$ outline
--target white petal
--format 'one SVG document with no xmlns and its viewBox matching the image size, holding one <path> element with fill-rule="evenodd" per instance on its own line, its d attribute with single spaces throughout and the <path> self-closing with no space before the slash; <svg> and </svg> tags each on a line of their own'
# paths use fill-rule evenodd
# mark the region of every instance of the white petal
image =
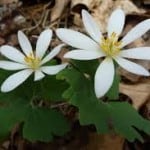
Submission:
<svg viewBox="0 0 150 150">
<path fill-rule="evenodd" d="M 31 44 L 27 37 L 22 31 L 18 31 L 18 40 L 21 47 L 24 53 L 28 56 L 28 55 L 33 53 Z"/>
<path fill-rule="evenodd" d="M 93 51 L 79 50 L 74 50 L 67 52 L 64 56 L 64 58 L 69 58 L 79 60 L 90 60 L 99 58 L 105 56 L 105 54 L 104 54 L 100 51 Z"/>
<path fill-rule="evenodd" d="M 27 70 L 23 70 L 12 75 L 7 78 L 3 83 L 1 87 L 1 91 L 4 92 L 8 92 L 14 89 L 24 82 L 32 73 L 33 71 L 30 69 L 25 69 Z"/>
<path fill-rule="evenodd" d="M 120 35 L 123 29 L 125 21 L 125 15 L 123 11 L 124 10 L 118 9 L 117 9 L 114 11 L 113 12 L 110 17 L 108 21 L 108 28 L 107 26 L 108 36 L 109 36 L 114 32 L 118 35 Z"/>
<path fill-rule="evenodd" d="M 45 73 L 51 75 L 55 75 L 56 74 L 65 68 L 68 64 L 67 63 L 63 63 L 65 64 L 51 66 L 47 66 L 41 67 L 41 70 Z"/>
<path fill-rule="evenodd" d="M 48 29 L 47 29 L 43 31 L 40 35 L 37 41 L 36 48 L 36 57 L 42 58 L 44 55 L 46 51 L 47 50 L 52 38 L 52 30 Z"/>
<path fill-rule="evenodd" d="M 4 47 L 3 45 L 0 49 L 1 54 L 8 58 L 8 59 L 12 60 L 16 62 L 25 63 L 24 57 L 25 59 L 25 57 L 20 51 L 13 47 L 6 45 Z"/>
<path fill-rule="evenodd" d="M 64 46 L 64 44 L 60 44 L 62 45 L 59 45 L 52 50 L 47 56 L 44 56 L 46 57 L 42 60 L 41 65 L 47 62 L 53 58 L 60 52 L 62 47 Z"/>
<path fill-rule="evenodd" d="M 102 35 L 99 27 L 96 23 L 92 17 L 86 10 L 82 10 L 82 16 L 84 27 L 85 25 L 86 30 L 88 33 L 96 42 L 100 43 L 100 41 L 102 37 Z"/>
<path fill-rule="evenodd" d="M 69 45 L 71 45 L 73 47 L 86 50 L 91 50 L 91 51 L 95 50 L 99 50 L 99 46 L 95 41 L 91 39 L 87 36 L 79 32 L 69 29 L 57 29 L 56 32 L 57 35 L 61 40 Z"/>
<path fill-rule="evenodd" d="M 150 47 L 138 47 L 140 48 L 135 48 L 124 50 L 123 49 L 120 53 L 120 56 L 123 57 L 134 59 L 137 59 L 150 60 Z"/>
<path fill-rule="evenodd" d="M 0 68 L 7 70 L 17 70 L 29 68 L 27 67 L 29 66 L 22 64 L 9 61 L 0 61 Z"/>
<path fill-rule="evenodd" d="M 135 26 L 136 27 L 132 28 L 122 40 L 123 44 L 122 42 L 122 47 L 123 47 L 129 44 L 140 37 L 147 32 L 150 28 L 150 19 L 146 19 L 148 20 L 143 21 Z"/>
<path fill-rule="evenodd" d="M 34 81 L 36 81 L 40 80 L 46 76 L 39 70 L 36 70 L 34 76 Z"/>
<path fill-rule="evenodd" d="M 140 75 L 149 76 L 150 74 L 145 68 L 135 63 L 120 57 L 116 57 L 115 59 L 118 64 L 123 68 L 128 71 L 132 73 Z"/>
<path fill-rule="evenodd" d="M 99 98 L 103 96 L 107 93 L 111 86 L 113 82 L 114 76 L 114 67 L 113 60 L 110 58 L 105 58 L 105 59 L 99 66 L 96 72 L 95 77 L 95 91 L 97 98 Z"/>
</svg>

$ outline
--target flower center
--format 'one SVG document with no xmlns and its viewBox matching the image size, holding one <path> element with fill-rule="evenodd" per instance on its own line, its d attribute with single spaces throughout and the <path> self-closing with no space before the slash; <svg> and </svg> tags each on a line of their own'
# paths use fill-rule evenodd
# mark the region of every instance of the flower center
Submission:
<svg viewBox="0 0 150 150">
<path fill-rule="evenodd" d="M 30 53 L 28 57 L 27 55 L 24 59 L 30 68 L 34 70 L 38 69 L 40 65 L 41 60 L 39 59 L 41 58 L 36 58 L 34 54 L 32 53 Z"/>
<path fill-rule="evenodd" d="M 110 57 L 117 55 L 119 52 L 120 51 L 122 42 L 120 41 L 118 41 L 118 37 L 116 33 L 113 32 L 110 37 L 104 38 L 103 36 L 102 41 L 100 45 L 101 49 L 104 51 L 107 56 L 112 56 Z"/>
</svg>

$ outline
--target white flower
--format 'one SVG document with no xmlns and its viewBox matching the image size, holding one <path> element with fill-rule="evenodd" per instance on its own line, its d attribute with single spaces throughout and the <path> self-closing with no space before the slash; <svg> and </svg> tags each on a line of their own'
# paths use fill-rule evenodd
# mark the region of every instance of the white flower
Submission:
<svg viewBox="0 0 150 150">
<path fill-rule="evenodd" d="M 18 37 L 19 43 L 23 51 L 23 53 L 16 49 L 16 48 L 6 45 L 2 46 L 0 49 L 1 54 L 8 58 L 11 61 L 0 61 L 0 68 L 7 70 L 22 70 L 16 73 L 15 73 L 7 78 L 3 83 L 1 87 L 1 91 L 3 92 L 7 92 L 12 90 L 19 86 L 22 83 L 33 73 L 34 73 L 34 81 L 40 80 L 41 79 L 45 77 L 45 74 L 54 75 L 66 67 L 67 63 L 58 65 L 50 66 L 42 66 L 56 56 L 60 51 L 62 47 L 64 44 L 59 45 L 53 49 L 50 53 L 45 56 L 44 56 L 46 52 L 51 41 L 52 35 L 52 31 L 49 29 L 47 29 L 41 33 L 37 41 L 36 47 L 36 51 L 34 52 L 30 43 L 28 39 L 24 33 L 20 31 L 18 33 Z"/>
<path fill-rule="evenodd" d="M 59 38 L 66 43 L 78 49 L 76 49 L 66 53 L 63 57 L 79 60 L 90 60 L 99 58 L 103 57 L 105 58 L 99 66 L 96 72 L 95 77 L 95 92 L 97 97 L 99 98 L 105 95 L 110 88 L 113 82 L 115 71 L 113 60 L 117 62 L 121 67 L 132 73 L 140 75 L 149 76 L 150 74 L 146 69 L 139 65 L 126 59 L 125 58 L 150 60 L 150 47 L 142 47 L 129 49 L 125 50 L 123 47 L 140 37 L 146 32 L 150 29 L 150 18 L 140 23 L 128 32 L 126 36 L 119 41 L 119 36 L 123 29 L 125 21 L 125 13 L 120 9 L 116 9 L 112 14 L 109 19 L 107 28 L 108 34 L 107 38 L 103 37 L 98 25 L 96 23 L 92 17 L 87 11 L 83 10 L 82 15 L 84 25 L 90 37 L 76 31 L 68 29 L 57 29 L 56 33 Z"/>
</svg>

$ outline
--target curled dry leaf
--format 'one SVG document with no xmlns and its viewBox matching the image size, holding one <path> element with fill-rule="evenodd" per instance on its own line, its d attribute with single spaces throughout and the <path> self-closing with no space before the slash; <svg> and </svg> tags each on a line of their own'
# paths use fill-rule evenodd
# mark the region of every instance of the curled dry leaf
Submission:
<svg viewBox="0 0 150 150">
<path fill-rule="evenodd" d="M 130 97 L 132 101 L 133 107 L 137 109 L 138 111 L 141 107 L 142 106 L 143 106 L 150 97 L 150 80 L 148 79 L 146 80 L 141 83 L 131 85 L 129 84 L 120 83 L 120 88 L 119 86 L 120 93 L 124 94 Z"/>
<path fill-rule="evenodd" d="M 117 135 L 113 134 L 97 135 L 99 134 L 94 133 L 90 133 L 89 136 L 89 142 L 85 149 L 88 150 L 122 150 L 123 148 L 124 140 L 125 139 Z"/>
<path fill-rule="evenodd" d="M 51 22 L 52 22 L 58 19 L 62 14 L 62 13 L 66 7 L 67 5 L 70 1 L 71 0 L 56 0 L 55 3 L 55 5 L 52 10 L 51 16 L 50 19 L 51 17 Z"/>
<path fill-rule="evenodd" d="M 81 14 L 81 10 L 84 9 L 93 10 L 93 8 L 94 8 L 100 5 L 100 4 L 102 0 L 72 0 L 71 3 L 71 11 L 74 15 L 73 22 L 76 26 L 81 26 L 79 27 L 83 26 L 83 23 L 81 19 L 81 15 L 79 14 Z"/>
<path fill-rule="evenodd" d="M 73 20 L 74 24 L 79 27 L 83 26 L 83 24 L 80 14 L 75 14 Z"/>
<path fill-rule="evenodd" d="M 102 0 L 72 0 L 71 3 L 71 10 L 74 12 L 80 13 L 81 9 L 85 9 L 86 8 L 90 10 L 91 10 L 95 7 L 99 5 L 100 5 L 100 4 Z"/>
</svg>

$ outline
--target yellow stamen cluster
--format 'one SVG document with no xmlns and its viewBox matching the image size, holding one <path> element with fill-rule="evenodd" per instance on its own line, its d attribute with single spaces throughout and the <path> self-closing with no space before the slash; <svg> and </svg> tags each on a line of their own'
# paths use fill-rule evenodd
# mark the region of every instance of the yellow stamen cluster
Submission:
<svg viewBox="0 0 150 150">
<path fill-rule="evenodd" d="M 107 56 L 114 56 L 118 54 L 120 50 L 122 42 L 120 41 L 118 41 L 118 37 L 116 33 L 113 32 L 110 36 L 111 37 L 104 38 L 103 36 L 101 43 L 100 48 L 101 46 L 101 48 L 105 53 Z"/>
<path fill-rule="evenodd" d="M 30 68 L 34 70 L 38 69 L 40 65 L 41 60 L 39 59 L 41 58 L 36 58 L 34 54 L 32 53 L 30 53 L 29 56 L 25 57 L 24 59 Z"/>
</svg>

